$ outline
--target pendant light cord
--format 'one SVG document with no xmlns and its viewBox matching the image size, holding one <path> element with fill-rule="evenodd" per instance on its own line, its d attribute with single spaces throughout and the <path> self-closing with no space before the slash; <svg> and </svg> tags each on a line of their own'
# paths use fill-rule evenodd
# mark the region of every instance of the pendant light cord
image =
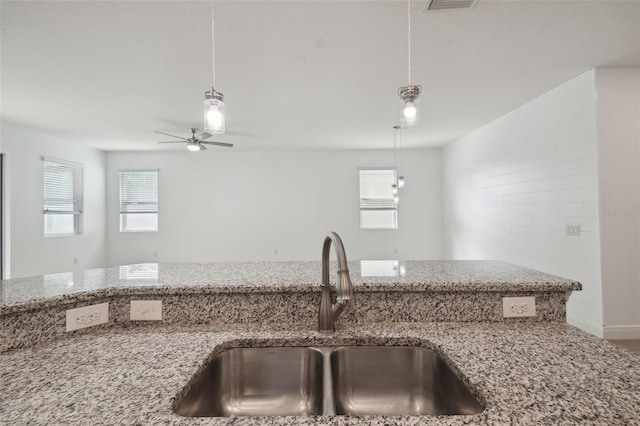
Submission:
<svg viewBox="0 0 640 426">
<path fill-rule="evenodd" d="M 211 29 L 212 51 L 212 87 L 215 88 L 215 73 L 216 75 L 215 68 L 215 30 L 214 7 L 214 3 L 212 0 L 211 5 Z"/>
<path fill-rule="evenodd" d="M 411 0 L 407 0 L 408 6 L 408 17 L 407 22 L 408 20 L 408 85 L 411 85 Z"/>
<path fill-rule="evenodd" d="M 399 168 L 402 169 L 402 132 L 401 131 L 398 138 L 398 142 L 399 160 Z M 400 127 L 397 128 L 400 129 Z"/>
<path fill-rule="evenodd" d="M 399 126 L 394 126 L 393 145 L 393 160 L 394 170 L 395 168 L 397 173 L 396 151 L 396 146 L 397 132 L 399 128 Z"/>
</svg>

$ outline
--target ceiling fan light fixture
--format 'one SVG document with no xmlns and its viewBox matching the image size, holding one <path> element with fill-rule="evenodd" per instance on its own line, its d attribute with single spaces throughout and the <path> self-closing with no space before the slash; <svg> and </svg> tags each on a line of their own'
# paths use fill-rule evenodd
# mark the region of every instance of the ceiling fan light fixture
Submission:
<svg viewBox="0 0 640 426">
<path fill-rule="evenodd" d="M 195 142 L 188 142 L 187 145 L 187 149 L 190 151 L 199 151 L 201 150 L 201 146 L 199 143 Z"/>
<path fill-rule="evenodd" d="M 191 138 L 186 138 L 158 131 L 154 132 L 175 138 L 180 139 L 179 141 L 169 141 L 157 142 L 160 143 L 182 143 L 186 142 L 188 150 L 193 151 L 200 151 L 207 150 L 206 144 L 207 145 L 226 147 L 233 147 L 233 144 L 229 143 L 214 141 L 204 141 L 212 136 L 210 133 L 204 132 L 197 134 L 198 128 L 191 128 Z"/>
<path fill-rule="evenodd" d="M 204 131 L 211 134 L 225 134 L 225 112 L 224 95 L 216 90 L 212 87 L 211 91 L 205 91 L 204 108 Z"/>
</svg>

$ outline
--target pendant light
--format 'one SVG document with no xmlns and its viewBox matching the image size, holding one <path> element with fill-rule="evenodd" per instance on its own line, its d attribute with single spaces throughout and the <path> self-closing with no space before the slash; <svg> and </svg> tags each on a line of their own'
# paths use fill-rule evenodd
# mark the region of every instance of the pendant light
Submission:
<svg viewBox="0 0 640 426">
<path fill-rule="evenodd" d="M 392 185 L 392 195 L 394 204 L 397 205 L 399 204 L 399 189 L 404 188 L 404 177 L 400 176 Z M 397 174 L 397 163 L 396 159 L 397 143 L 397 133 L 399 129 L 400 131 L 400 126 L 394 126 L 393 145 L 393 162 L 394 168 Z"/>
<path fill-rule="evenodd" d="M 401 100 L 401 108 L 400 121 L 403 128 L 415 127 L 420 125 L 420 103 L 419 96 L 422 90 L 421 85 L 412 85 L 411 82 L 411 0 L 407 0 L 408 8 L 408 85 L 398 89 L 398 93 Z"/>
<path fill-rule="evenodd" d="M 396 143 L 396 139 L 398 141 L 397 146 L 398 144 L 398 149 L 400 156 L 400 168 L 402 168 L 402 135 L 401 131 L 400 134 L 396 135 L 397 131 L 401 128 L 399 126 L 395 126 L 394 129 L 394 150 L 395 150 Z M 397 180 L 397 185 L 399 189 L 403 189 L 405 186 L 405 177 L 402 175 L 400 175 Z M 395 158 L 394 156 L 394 160 L 395 162 Z"/>
<path fill-rule="evenodd" d="M 204 123 L 203 130 L 210 134 L 225 134 L 225 107 L 223 94 L 215 89 L 215 39 L 214 14 L 213 1 L 211 7 L 211 30 L 212 52 L 212 85 L 211 90 L 205 92 L 204 107 Z"/>
<path fill-rule="evenodd" d="M 398 179 L 398 187 L 399 189 L 403 189 L 405 186 L 405 180 L 404 176 L 400 176 Z"/>
</svg>

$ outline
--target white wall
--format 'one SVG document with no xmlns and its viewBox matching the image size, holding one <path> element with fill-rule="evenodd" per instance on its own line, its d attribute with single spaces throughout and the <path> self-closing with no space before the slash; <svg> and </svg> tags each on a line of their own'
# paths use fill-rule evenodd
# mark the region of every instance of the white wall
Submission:
<svg viewBox="0 0 640 426">
<path fill-rule="evenodd" d="M 423 150 L 405 151 L 398 159 L 401 171 L 407 178 L 406 188 L 400 192 L 399 230 L 359 230 L 358 167 L 392 167 L 392 151 L 247 151 L 216 149 L 193 153 L 185 150 L 166 152 L 112 152 L 107 154 L 108 264 L 114 265 L 148 261 L 177 261 L 320 260 L 323 237 L 330 231 L 337 231 L 344 241 L 349 259 L 428 259 L 442 257 L 442 229 L 441 158 L 440 150 Z M 118 206 L 118 169 L 159 168 L 159 233 L 120 233 Z"/>
<path fill-rule="evenodd" d="M 499 259 L 577 280 L 583 284 L 583 290 L 572 294 L 567 308 L 569 321 L 595 334 L 602 334 L 602 306 L 598 214 L 595 116 L 594 72 L 588 72 L 576 78 L 468 135 L 447 145 L 443 150 L 444 241 L 446 256 L 455 259 Z M 566 236 L 565 229 L 566 224 L 581 226 L 580 237 Z"/>
<path fill-rule="evenodd" d="M 7 233 L 5 237 L 8 242 L 8 262 L 4 277 L 11 278 L 102 267 L 106 265 L 106 243 L 105 220 L 106 216 L 105 175 L 106 158 L 104 152 L 89 148 L 11 124 L 2 123 L 0 136 L 1 144 L 0 149 L 5 155 L 5 189 Z M 70 237 L 44 238 L 43 199 L 43 156 L 84 164 L 84 195 L 83 234 Z M 79 261 L 74 265 L 74 257 Z"/>
<path fill-rule="evenodd" d="M 602 267 L 604 324 L 607 337 L 616 338 L 640 338 L 640 68 L 606 68 L 596 70 L 598 155 Z"/>
</svg>

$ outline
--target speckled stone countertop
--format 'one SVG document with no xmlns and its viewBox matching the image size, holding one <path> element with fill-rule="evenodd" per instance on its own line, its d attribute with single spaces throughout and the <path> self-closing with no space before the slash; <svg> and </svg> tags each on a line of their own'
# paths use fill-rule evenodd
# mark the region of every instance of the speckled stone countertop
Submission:
<svg viewBox="0 0 640 426">
<path fill-rule="evenodd" d="M 71 299 L 78 295 L 110 296 L 144 293 L 148 295 L 157 294 L 219 293 L 232 292 L 306 292 L 312 289 L 319 291 L 321 280 L 321 262 L 308 262 L 285 261 L 278 262 L 183 263 L 140 264 L 91 270 L 73 273 L 65 273 L 0 281 L 0 314 L 18 310 L 40 307 Z M 486 291 L 564 291 L 581 290 L 581 285 L 574 281 L 500 261 L 409 261 L 396 265 L 406 271 L 402 276 L 389 268 L 389 263 L 377 264 L 373 263 L 349 262 L 350 274 L 357 292 L 394 290 L 409 291 L 469 292 Z M 372 276 L 367 275 L 366 269 L 371 270 Z"/>
<path fill-rule="evenodd" d="M 333 424 L 400 425 L 424 424 L 445 425 L 553 425 L 635 425 L 640 424 L 640 357 L 572 327 L 561 323 L 530 324 L 480 323 L 383 323 L 374 325 L 346 327 L 326 337 L 313 330 L 297 327 L 286 330 L 262 329 L 164 329 L 142 330 L 112 329 L 0 355 L 0 423 L 10 425 L 86 425 L 153 425 L 230 424 L 253 425 Z M 396 417 L 380 416 L 193 418 L 180 417 L 172 412 L 172 401 L 190 378 L 213 352 L 247 344 L 252 346 L 363 345 L 413 345 L 430 347 L 442 353 L 459 369 L 486 406 L 482 413 L 470 416 L 431 417 L 409 416 Z"/>
</svg>

